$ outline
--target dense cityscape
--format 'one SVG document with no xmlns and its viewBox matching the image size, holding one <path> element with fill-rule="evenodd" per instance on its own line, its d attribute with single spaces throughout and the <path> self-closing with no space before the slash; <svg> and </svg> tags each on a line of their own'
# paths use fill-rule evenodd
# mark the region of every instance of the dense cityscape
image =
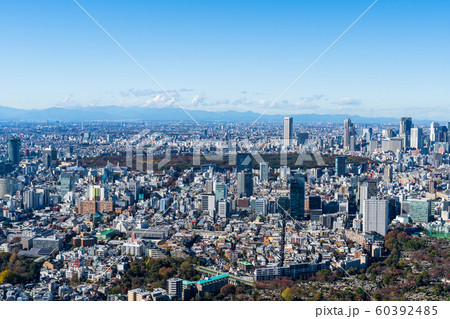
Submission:
<svg viewBox="0 0 450 319">
<path fill-rule="evenodd" d="M 347 118 L 344 123 L 295 123 L 292 117 L 280 117 L 280 121 L 254 124 L 230 122 L 205 122 L 200 126 L 190 122 L 114 121 L 88 121 L 4 122 L 1 126 L 0 149 L 0 300 L 146 300 L 150 301 L 211 300 L 450 300 L 450 256 L 449 252 L 450 204 L 450 159 L 449 154 L 450 122 L 414 123 L 411 117 L 402 117 L 399 124 L 358 124 Z"/>
</svg>

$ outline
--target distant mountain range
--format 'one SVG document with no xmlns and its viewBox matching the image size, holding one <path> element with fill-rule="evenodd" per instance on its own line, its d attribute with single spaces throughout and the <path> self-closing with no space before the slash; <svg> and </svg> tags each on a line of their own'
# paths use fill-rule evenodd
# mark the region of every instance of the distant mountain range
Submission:
<svg viewBox="0 0 450 319">
<path fill-rule="evenodd" d="M 72 108 L 54 107 L 42 109 L 33 109 L 29 110 L 12 108 L 4 106 L 0 106 L 0 121 L 10 120 L 27 121 L 77 121 L 96 120 L 119 121 L 146 120 L 153 121 L 192 121 L 190 117 L 182 110 L 178 108 L 155 108 L 111 106 L 101 106 Z M 375 117 L 371 118 L 345 114 L 293 114 L 294 122 L 301 123 L 343 123 L 345 118 L 351 118 L 353 123 L 367 124 L 371 123 L 388 124 L 397 124 L 400 118 L 391 118 Z M 249 111 L 245 112 L 232 111 L 216 112 L 193 110 L 187 110 L 191 116 L 199 122 L 206 121 L 220 121 L 251 122 L 255 121 L 261 114 Z M 280 122 L 284 115 L 265 115 L 260 118 L 258 122 L 275 121 Z M 431 123 L 431 120 L 414 120 L 415 123 L 427 124 Z"/>
</svg>

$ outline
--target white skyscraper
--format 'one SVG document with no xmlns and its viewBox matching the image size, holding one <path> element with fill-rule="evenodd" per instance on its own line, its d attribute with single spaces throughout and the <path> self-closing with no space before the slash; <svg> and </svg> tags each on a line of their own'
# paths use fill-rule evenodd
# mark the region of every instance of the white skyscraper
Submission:
<svg viewBox="0 0 450 319">
<path fill-rule="evenodd" d="M 388 200 L 381 200 L 374 198 L 363 201 L 361 205 L 361 210 L 363 218 L 363 231 L 368 232 L 373 231 L 378 233 L 384 237 L 387 233 L 389 221 L 388 210 Z"/>
<path fill-rule="evenodd" d="M 414 148 L 419 150 L 422 148 L 423 138 L 423 132 L 422 128 L 417 128 L 417 127 L 411 129 L 411 148 Z"/>
<path fill-rule="evenodd" d="M 430 141 L 432 142 L 436 142 L 438 131 L 440 126 L 439 123 L 435 122 L 433 122 L 431 123 L 430 132 Z"/>
<path fill-rule="evenodd" d="M 293 144 L 293 118 L 291 117 L 284 117 L 283 139 L 283 145 L 288 147 L 289 146 Z"/>
</svg>

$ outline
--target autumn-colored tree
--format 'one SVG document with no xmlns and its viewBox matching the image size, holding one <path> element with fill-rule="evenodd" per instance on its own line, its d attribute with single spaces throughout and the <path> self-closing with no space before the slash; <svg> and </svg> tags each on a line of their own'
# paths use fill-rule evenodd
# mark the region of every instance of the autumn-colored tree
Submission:
<svg viewBox="0 0 450 319">
<path fill-rule="evenodd" d="M 291 288 L 288 287 L 283 291 L 281 295 L 283 299 L 283 300 L 288 301 L 293 301 L 295 296 L 295 291 Z"/>
<path fill-rule="evenodd" d="M 10 283 L 14 280 L 15 274 L 14 272 L 8 269 L 3 271 L 0 274 L 0 284 L 6 283 Z"/>
<path fill-rule="evenodd" d="M 227 296 L 236 292 L 235 286 L 231 284 L 227 284 L 220 289 L 220 293 L 225 296 Z"/>
</svg>

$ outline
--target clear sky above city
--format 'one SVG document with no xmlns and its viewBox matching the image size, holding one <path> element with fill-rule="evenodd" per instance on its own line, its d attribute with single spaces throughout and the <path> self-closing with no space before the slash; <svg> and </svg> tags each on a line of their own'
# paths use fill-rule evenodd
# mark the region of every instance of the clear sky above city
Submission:
<svg viewBox="0 0 450 319">
<path fill-rule="evenodd" d="M 374 0 L 270 1 L 106 1 L 78 0 L 80 4 L 186 108 L 206 110 L 230 110 L 263 112 L 358 16 L 372 4 Z M 450 1 L 379 0 L 301 80 L 270 110 L 268 114 L 339 113 L 367 116 L 412 116 L 416 118 L 447 119 L 450 106 Z M 2 1 L 0 9 L 0 105 L 25 109 L 59 106 L 68 107 L 110 105 L 153 107 L 174 107 L 155 84 L 72 0 L 44 1 Z"/>
</svg>

